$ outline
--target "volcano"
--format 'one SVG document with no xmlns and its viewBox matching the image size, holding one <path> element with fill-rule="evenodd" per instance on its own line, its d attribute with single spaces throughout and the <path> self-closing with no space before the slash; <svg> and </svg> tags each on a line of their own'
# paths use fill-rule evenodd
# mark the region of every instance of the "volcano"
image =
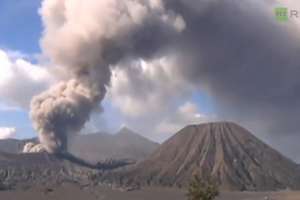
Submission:
<svg viewBox="0 0 300 200">
<path fill-rule="evenodd" d="M 125 176 L 128 182 L 136 182 L 140 184 L 171 186 L 186 186 L 195 174 L 199 175 L 202 178 L 209 178 L 214 180 L 219 184 L 221 189 L 228 190 L 255 190 L 253 191 L 288 189 L 300 189 L 300 184 L 299 167 L 291 160 L 287 158 L 257 138 L 244 128 L 234 123 L 226 122 L 220 122 L 218 123 L 212 123 L 196 125 L 191 125 L 184 128 L 163 144 L 147 159 L 128 171 L 127 175 L 122 177 L 123 182 Z"/>
</svg>

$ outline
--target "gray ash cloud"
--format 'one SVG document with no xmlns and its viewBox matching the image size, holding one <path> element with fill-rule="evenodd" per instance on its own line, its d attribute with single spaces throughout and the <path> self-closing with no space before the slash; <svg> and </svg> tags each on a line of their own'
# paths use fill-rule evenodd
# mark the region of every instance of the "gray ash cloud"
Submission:
<svg viewBox="0 0 300 200">
<path fill-rule="evenodd" d="M 57 146 L 64 148 L 67 135 L 79 131 L 88 119 L 91 113 L 101 102 L 105 95 L 111 79 L 112 70 L 116 65 L 121 68 L 130 68 L 134 62 L 140 59 L 150 62 L 161 57 L 171 57 L 174 81 L 179 79 L 196 90 L 206 90 L 215 101 L 217 116 L 222 119 L 231 119 L 250 126 L 258 132 L 270 133 L 274 136 L 292 138 L 289 142 L 299 138 L 300 89 L 299 72 L 300 57 L 298 56 L 300 48 L 298 26 L 291 21 L 284 24 L 276 21 L 273 12 L 273 1 L 246 0 L 242 1 L 234 0 L 222 1 L 214 0 L 210 1 L 204 0 L 195 1 L 191 0 L 136 0 L 119 1 L 113 0 L 97 1 L 87 0 L 84 4 L 79 1 L 72 1 L 44 0 L 41 11 L 45 29 L 41 44 L 44 52 L 57 67 L 58 75 L 63 77 L 65 89 L 73 82 L 77 86 L 66 90 L 70 92 L 61 92 L 56 86 L 40 96 L 35 98 L 32 103 L 32 116 L 41 138 L 51 136 L 50 141 L 59 141 L 53 151 L 57 150 Z M 138 89 L 145 92 L 151 83 L 143 84 L 143 78 L 135 78 L 131 85 L 144 87 Z M 166 89 L 172 96 L 168 99 L 174 99 L 184 92 L 171 87 L 174 92 L 170 92 L 170 87 L 161 86 L 160 90 Z M 128 89 L 129 94 L 135 98 L 143 99 L 150 98 L 148 93 L 143 92 L 136 95 L 136 90 Z M 280 146 L 287 152 L 291 152 L 296 148 Z M 163 96 L 163 102 L 168 102 L 167 97 Z M 166 86 L 173 83 L 165 82 Z"/>
<path fill-rule="evenodd" d="M 169 43 L 176 35 L 181 33 L 184 23 L 180 16 L 173 12 L 165 10 L 163 5 L 158 1 L 119 1 L 115 0 L 97 1 L 90 0 L 83 3 L 79 1 L 44 0 L 40 12 L 43 19 L 45 29 L 41 42 L 42 49 L 56 67 L 56 74 L 64 78 L 62 82 L 52 87 L 48 90 L 33 98 L 31 105 L 31 114 L 35 127 L 39 134 L 40 140 L 49 152 L 55 153 L 67 150 L 67 141 L 70 136 L 77 133 L 89 119 L 91 112 L 99 106 L 106 93 L 106 86 L 110 83 L 111 66 L 125 61 L 151 57 Z"/>
</svg>

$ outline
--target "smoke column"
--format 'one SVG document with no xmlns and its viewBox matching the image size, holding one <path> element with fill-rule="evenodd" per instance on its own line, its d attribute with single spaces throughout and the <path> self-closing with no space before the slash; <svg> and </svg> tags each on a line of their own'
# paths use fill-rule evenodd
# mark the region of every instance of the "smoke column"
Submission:
<svg viewBox="0 0 300 200">
<path fill-rule="evenodd" d="M 121 90 L 120 93 L 129 93 L 145 102 L 146 97 L 153 98 L 155 92 L 144 78 L 135 72 L 132 63 L 142 60 L 150 63 L 156 59 L 167 57 L 172 60 L 172 68 L 165 69 L 171 72 L 172 79 L 165 81 L 160 74 L 149 70 L 151 77 L 155 73 L 153 81 L 158 80 L 154 87 L 168 90 L 167 100 L 178 100 L 176 94 L 181 93 L 185 86 L 169 88 L 171 80 L 182 80 L 195 90 L 205 89 L 216 102 L 216 113 L 220 118 L 231 119 L 252 124 L 264 132 L 283 137 L 289 136 L 293 142 L 299 138 L 300 88 L 299 75 L 300 71 L 299 44 L 299 26 L 292 21 L 285 23 L 278 23 L 273 13 L 276 0 L 227 0 L 108 0 L 43 0 L 40 12 L 44 25 L 44 31 L 40 42 L 44 55 L 48 57 L 54 67 L 55 74 L 61 82 L 33 99 L 31 106 L 31 115 L 40 140 L 49 152 L 67 151 L 67 140 L 69 136 L 77 133 L 84 125 L 93 110 L 97 108 L 106 94 L 106 88 L 110 83 L 112 71 L 116 66 L 121 70 L 133 72 L 128 78 L 132 86 Z"/>
<path fill-rule="evenodd" d="M 141 58 L 150 58 L 161 50 L 179 34 L 185 29 L 185 22 L 181 16 L 172 11 L 166 10 L 161 0 L 103 0 L 99 1 L 91 0 L 43 0 L 40 12 L 44 25 L 44 32 L 41 41 L 41 45 L 43 52 L 55 66 L 55 73 L 62 81 L 41 94 L 33 98 L 31 104 L 31 117 L 38 133 L 40 141 L 49 153 L 56 153 L 67 151 L 67 140 L 69 136 L 77 133 L 85 124 L 93 110 L 99 106 L 106 93 L 106 87 L 110 81 L 112 66 L 124 62 Z"/>
</svg>

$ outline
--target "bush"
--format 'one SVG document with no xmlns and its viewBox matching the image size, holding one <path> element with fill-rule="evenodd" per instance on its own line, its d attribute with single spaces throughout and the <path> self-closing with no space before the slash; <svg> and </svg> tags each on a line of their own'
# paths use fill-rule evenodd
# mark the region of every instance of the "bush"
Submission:
<svg viewBox="0 0 300 200">
<path fill-rule="evenodd" d="M 189 185 L 187 194 L 188 200 L 214 200 L 219 194 L 218 188 L 216 184 L 209 180 L 210 181 L 204 181 L 199 178 L 200 177 L 196 175 L 193 179 Z"/>
</svg>

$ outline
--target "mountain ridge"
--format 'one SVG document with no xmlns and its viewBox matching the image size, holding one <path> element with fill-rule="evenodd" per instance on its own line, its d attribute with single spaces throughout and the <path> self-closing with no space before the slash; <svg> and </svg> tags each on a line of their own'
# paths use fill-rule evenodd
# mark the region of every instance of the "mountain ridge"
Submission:
<svg viewBox="0 0 300 200">
<path fill-rule="evenodd" d="M 164 143 L 147 159 L 128 170 L 127 174 L 122 175 L 125 182 L 131 183 L 135 182 L 140 184 L 153 185 L 176 186 L 187 186 L 193 175 L 198 174 L 202 179 L 211 178 L 219 184 L 222 189 L 227 190 L 269 190 L 296 189 L 300 189 L 300 179 L 299 166 L 291 160 L 285 157 L 277 151 L 261 141 L 247 130 L 237 124 L 230 122 L 219 122 L 196 125 L 188 125 Z"/>
<path fill-rule="evenodd" d="M 143 160 L 157 148 L 159 144 L 150 140 L 146 138 L 126 127 L 124 127 L 114 134 L 110 134 L 105 132 L 99 132 L 90 134 L 78 135 L 70 139 L 69 145 L 69 149 L 71 153 L 73 153 L 79 157 L 84 158 L 91 162 L 96 163 L 99 161 L 109 159 L 127 159 L 137 161 Z M 18 139 L 10 139 L 0 140 L 0 152 L 8 153 L 17 154 L 23 153 L 24 147 L 29 142 L 35 144 L 39 143 L 37 138 L 31 138 L 22 140 Z"/>
<path fill-rule="evenodd" d="M 149 155 L 157 148 L 158 148 L 159 144 L 154 142 L 127 128 L 119 130 L 116 134 L 93 134 L 81 135 L 74 138 L 72 140 L 69 147 L 70 152 L 73 153 L 79 157 L 87 159 L 88 161 L 95 162 L 102 160 L 109 159 L 128 159 L 138 161 L 145 159 Z"/>
</svg>

